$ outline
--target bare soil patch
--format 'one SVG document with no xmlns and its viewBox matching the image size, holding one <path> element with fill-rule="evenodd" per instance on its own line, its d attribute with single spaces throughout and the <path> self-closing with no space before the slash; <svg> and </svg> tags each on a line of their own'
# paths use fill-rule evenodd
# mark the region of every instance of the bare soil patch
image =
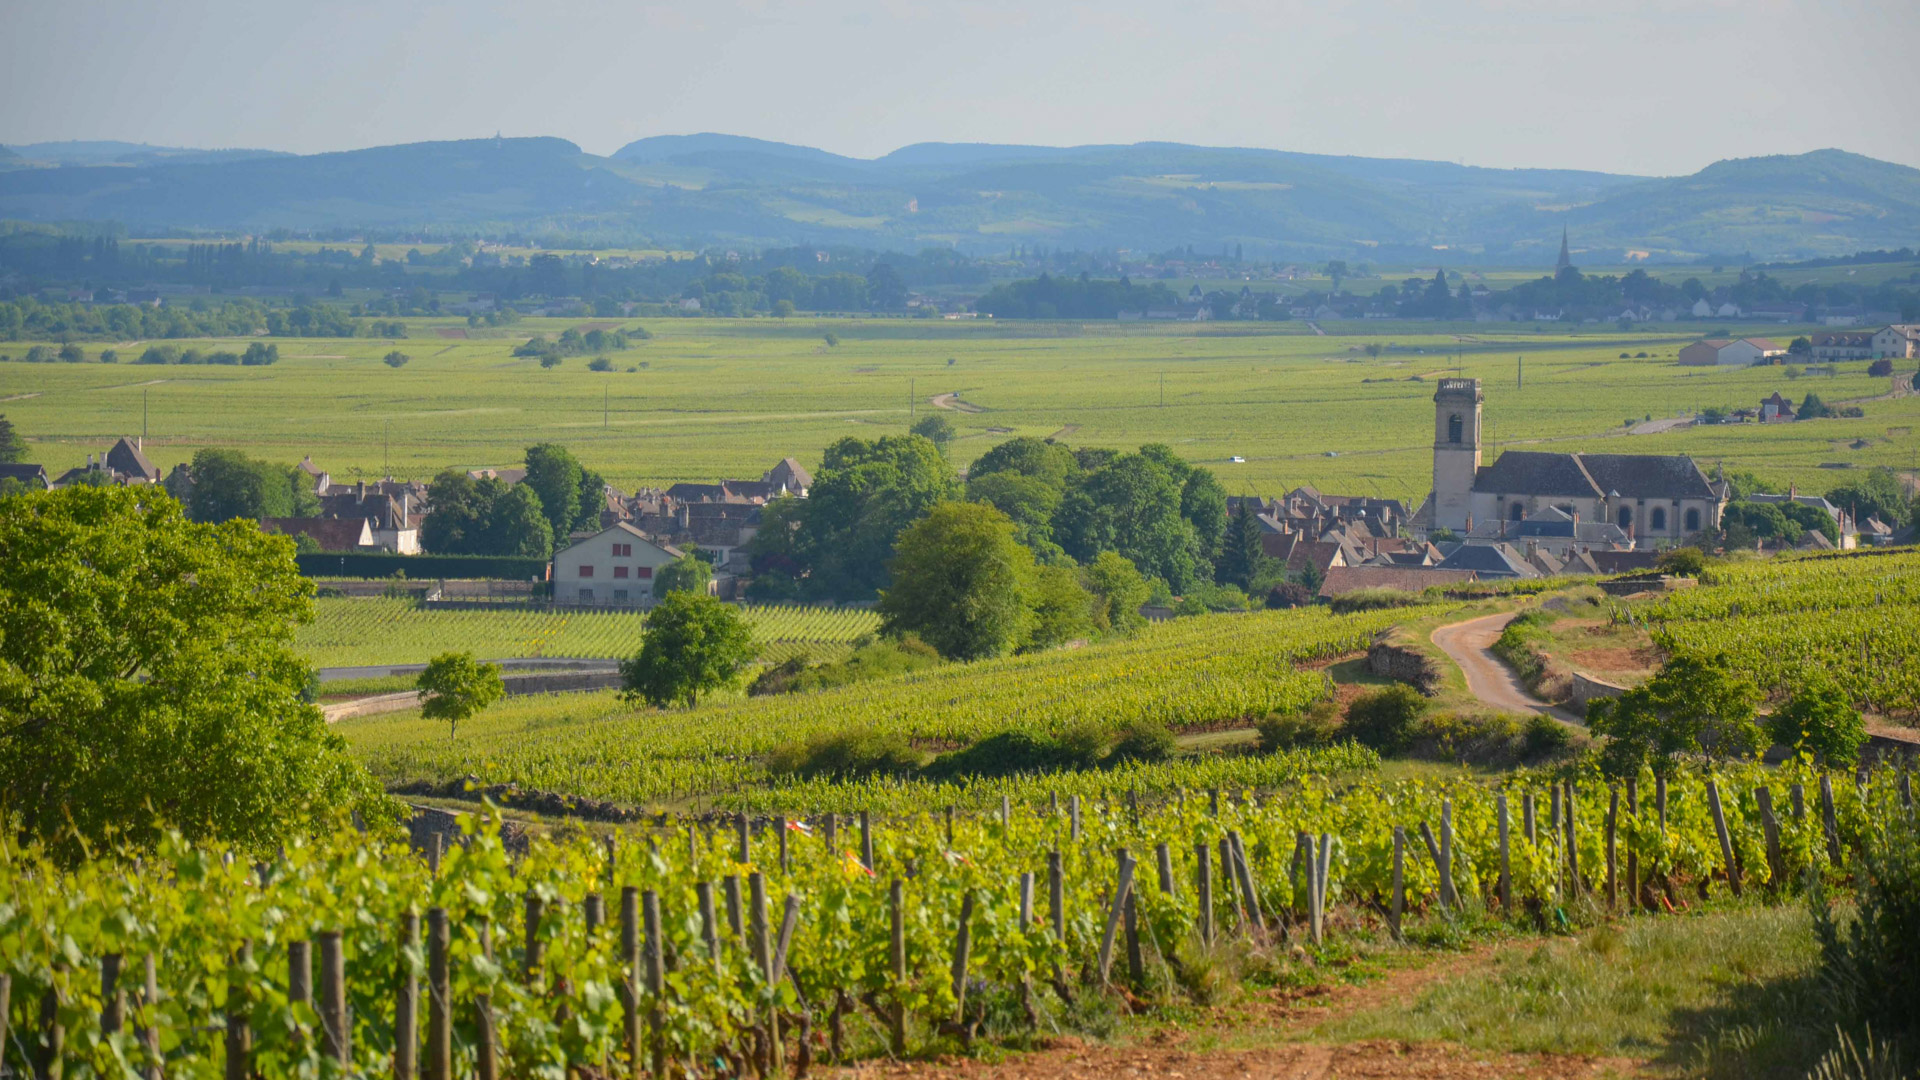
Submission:
<svg viewBox="0 0 1920 1080">
<path fill-rule="evenodd" d="M 979 413 L 987 411 L 984 407 L 960 400 L 959 392 L 950 392 L 933 395 L 928 399 L 931 404 L 938 408 L 969 413 Z"/>
</svg>

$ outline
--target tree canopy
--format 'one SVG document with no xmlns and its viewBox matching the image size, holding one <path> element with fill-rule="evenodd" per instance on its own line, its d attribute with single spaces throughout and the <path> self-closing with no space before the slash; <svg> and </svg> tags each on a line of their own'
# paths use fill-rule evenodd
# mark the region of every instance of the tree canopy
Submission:
<svg viewBox="0 0 1920 1080">
<path fill-rule="evenodd" d="M 421 525 L 421 543 L 432 554 L 498 555 L 543 558 L 550 554 L 553 544 L 552 528 L 537 493 L 527 484 L 508 485 L 495 478 L 476 479 L 459 470 L 446 470 L 430 484 L 428 497 L 432 510 Z"/>
<path fill-rule="evenodd" d="M 0 663 L 0 818 L 65 852 L 118 840 L 145 847 L 171 827 L 194 839 L 219 838 L 263 854 L 294 835 L 328 825 L 348 806 L 374 821 L 393 819 L 393 809 L 304 695 L 312 672 L 292 647 L 294 626 L 312 617 L 312 586 L 295 568 L 291 540 L 262 533 L 251 522 L 193 523 L 176 500 L 154 487 L 78 487 L 0 499 Z"/>
<path fill-rule="evenodd" d="M 0 414 L 0 464 L 16 463 L 22 460 L 27 451 L 24 442 L 19 436 L 11 422 L 2 414 Z"/>
<path fill-rule="evenodd" d="M 971 660 L 1003 655 L 1025 644 L 1033 628 L 1036 570 L 1032 554 L 1015 540 L 1013 522 L 993 507 L 977 503 L 944 502 L 901 534 L 891 566 L 892 583 L 881 595 L 879 606 L 884 633 L 916 633 L 948 659 Z"/>
<path fill-rule="evenodd" d="M 1680 755 L 1703 753 L 1722 758 L 1745 758 L 1759 753 L 1763 740 L 1756 719 L 1761 693 L 1748 677 L 1731 672 L 1723 657 L 1682 653 L 1668 659 L 1654 678 L 1614 699 L 1596 699 L 1588 704 L 1588 723 L 1594 733 L 1608 737 L 1600 756 L 1603 769 L 1613 776 L 1633 776 L 1643 765 L 1670 776 Z"/>
<path fill-rule="evenodd" d="M 732 684 L 755 654 L 750 631 L 742 617 L 730 606 L 701 592 L 673 592 L 648 613 L 642 647 L 636 655 L 620 664 L 624 697 L 658 706 L 681 702 L 692 708 L 700 695 Z"/>
<path fill-rule="evenodd" d="M 456 735 L 457 726 L 504 695 L 505 691 L 500 664 L 477 661 L 471 652 L 446 652 L 433 657 L 417 679 L 421 702 L 421 715 L 428 719 L 443 719 L 448 722 L 450 739 Z"/>
<path fill-rule="evenodd" d="M 240 518 L 301 517 L 318 515 L 320 504 L 309 477 L 295 467 L 272 464 L 230 449 L 208 448 L 196 452 L 188 469 L 193 481 L 189 498 L 193 520 L 214 523 Z"/>
<path fill-rule="evenodd" d="M 690 552 L 657 570 L 653 583 L 654 594 L 661 596 L 676 592 L 691 592 L 706 595 L 714 576 L 711 563 Z"/>
<path fill-rule="evenodd" d="M 792 531 L 763 526 L 752 547 L 755 555 L 765 561 L 781 561 L 797 575 L 806 575 L 804 589 L 813 595 L 850 599 L 867 598 L 886 584 L 886 567 L 900 533 L 937 503 L 954 497 L 959 487 L 947 462 L 932 442 L 918 435 L 887 436 L 871 442 L 847 436 L 827 448 L 808 498 L 791 508 Z"/>
</svg>

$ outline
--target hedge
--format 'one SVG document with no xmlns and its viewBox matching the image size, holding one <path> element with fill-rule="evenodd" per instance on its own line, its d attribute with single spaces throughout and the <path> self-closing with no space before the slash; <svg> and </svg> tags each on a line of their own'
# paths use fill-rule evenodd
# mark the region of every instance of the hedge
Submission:
<svg viewBox="0 0 1920 1080">
<path fill-rule="evenodd" d="M 547 578 L 547 560 L 522 557 L 442 555 L 408 555 L 369 552 L 296 554 L 296 561 L 301 573 L 309 577 L 389 578 L 402 573 L 409 579 L 494 579 L 524 581 Z"/>
</svg>

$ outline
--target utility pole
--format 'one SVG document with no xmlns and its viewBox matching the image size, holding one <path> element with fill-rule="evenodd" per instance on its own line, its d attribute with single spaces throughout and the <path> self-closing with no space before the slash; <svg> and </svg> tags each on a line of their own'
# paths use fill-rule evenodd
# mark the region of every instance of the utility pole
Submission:
<svg viewBox="0 0 1920 1080">
<path fill-rule="evenodd" d="M 1159 375 L 1159 407 L 1164 409 L 1164 378 L 1165 374 L 1163 370 Z"/>
<path fill-rule="evenodd" d="M 390 419 L 383 420 L 383 476 L 390 476 Z"/>
<path fill-rule="evenodd" d="M 607 429 L 609 425 L 610 409 L 610 384 L 603 386 L 603 430 Z"/>
<path fill-rule="evenodd" d="M 142 411 L 142 447 L 144 443 L 144 439 L 148 436 L 148 397 L 150 392 L 150 388 L 143 388 Z"/>
<path fill-rule="evenodd" d="M 915 418 L 915 411 L 917 403 L 916 380 L 910 376 L 909 405 L 909 418 L 911 426 Z"/>
<path fill-rule="evenodd" d="M 1517 359 L 1516 389 L 1523 389 L 1524 375 L 1524 357 L 1520 355 Z"/>
</svg>

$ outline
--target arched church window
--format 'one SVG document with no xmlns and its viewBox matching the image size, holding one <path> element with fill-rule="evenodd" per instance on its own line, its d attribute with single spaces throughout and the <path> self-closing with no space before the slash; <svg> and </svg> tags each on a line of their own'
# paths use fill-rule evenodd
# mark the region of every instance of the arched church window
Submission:
<svg viewBox="0 0 1920 1080">
<path fill-rule="evenodd" d="M 1449 417 L 1448 426 L 1448 442 L 1457 444 L 1463 442 L 1463 422 L 1460 415 L 1455 414 Z"/>
<path fill-rule="evenodd" d="M 1684 516 L 1685 528 L 1688 533 L 1694 533 L 1700 531 L 1701 525 L 1700 513 L 1698 509 L 1687 509 Z"/>
<path fill-rule="evenodd" d="M 1620 528 L 1627 529 L 1631 527 L 1633 520 L 1633 513 L 1631 508 L 1627 507 L 1621 507 L 1617 513 L 1617 523 Z"/>
<path fill-rule="evenodd" d="M 1650 530 L 1655 531 L 1664 531 L 1667 526 L 1666 509 L 1657 507 L 1650 510 Z"/>
</svg>

